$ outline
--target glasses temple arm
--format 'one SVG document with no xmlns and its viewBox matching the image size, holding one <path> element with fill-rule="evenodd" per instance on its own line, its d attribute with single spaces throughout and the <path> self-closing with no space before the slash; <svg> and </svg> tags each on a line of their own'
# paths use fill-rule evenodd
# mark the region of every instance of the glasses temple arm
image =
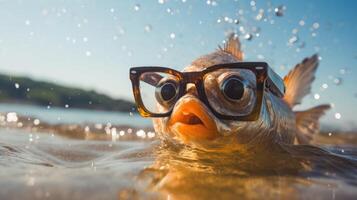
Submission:
<svg viewBox="0 0 357 200">
<path fill-rule="evenodd" d="M 268 68 L 268 76 L 266 84 L 266 87 L 275 95 L 280 98 L 284 97 L 285 93 L 285 87 L 284 80 L 269 67 Z"/>
</svg>

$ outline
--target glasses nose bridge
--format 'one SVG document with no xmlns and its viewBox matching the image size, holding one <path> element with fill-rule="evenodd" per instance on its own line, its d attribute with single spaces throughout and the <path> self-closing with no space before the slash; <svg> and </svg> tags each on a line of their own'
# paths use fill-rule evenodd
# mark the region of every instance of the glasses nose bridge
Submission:
<svg viewBox="0 0 357 200">
<path fill-rule="evenodd" d="M 184 81 L 186 85 L 190 83 L 197 85 L 197 84 L 201 79 L 201 73 L 199 72 L 184 72 L 183 75 Z"/>
<path fill-rule="evenodd" d="M 199 72 L 184 72 L 183 75 L 183 83 L 184 83 L 183 87 L 185 91 L 185 93 L 190 93 L 198 96 L 199 90 L 198 92 L 199 84 L 199 83 L 201 79 L 201 73 Z"/>
</svg>

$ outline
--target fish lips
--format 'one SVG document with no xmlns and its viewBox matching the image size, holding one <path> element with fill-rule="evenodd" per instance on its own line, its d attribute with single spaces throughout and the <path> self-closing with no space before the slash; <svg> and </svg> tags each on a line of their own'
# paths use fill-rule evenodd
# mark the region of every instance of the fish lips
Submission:
<svg viewBox="0 0 357 200">
<path fill-rule="evenodd" d="M 212 140 L 218 137 L 219 135 L 218 129 L 215 120 L 210 115 L 208 110 L 203 103 L 194 97 L 189 96 L 183 98 L 179 101 L 177 103 L 168 122 L 168 126 L 170 130 L 181 138 L 184 142 L 202 140 Z"/>
</svg>

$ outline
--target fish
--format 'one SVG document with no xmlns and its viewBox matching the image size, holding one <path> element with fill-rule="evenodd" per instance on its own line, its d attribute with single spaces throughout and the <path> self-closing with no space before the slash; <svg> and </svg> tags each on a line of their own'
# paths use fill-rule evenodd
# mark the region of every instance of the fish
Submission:
<svg viewBox="0 0 357 200">
<path fill-rule="evenodd" d="M 184 95 L 177 100 L 170 115 L 166 117 L 153 118 L 153 125 L 155 130 L 164 140 L 191 146 L 207 150 L 242 151 L 271 151 L 277 144 L 310 144 L 320 128 L 319 120 L 326 112 L 330 108 L 330 104 L 325 104 L 301 111 L 296 111 L 295 107 L 301 103 L 303 98 L 310 93 L 312 83 L 315 78 L 315 73 L 319 64 L 319 56 L 316 54 L 304 59 L 299 63 L 282 79 L 285 85 L 285 93 L 283 97 L 278 97 L 268 90 L 264 91 L 262 103 L 258 119 L 251 121 L 245 121 L 221 119 L 214 115 L 210 109 L 200 100 L 195 84 L 188 84 Z M 201 56 L 183 69 L 183 72 L 198 72 L 215 65 L 231 63 L 243 62 L 244 54 L 241 49 L 241 44 L 236 34 L 230 34 L 227 39 L 225 44 L 211 53 Z M 221 93 L 220 88 L 216 87 L 212 84 L 205 87 L 212 87 L 205 90 L 212 95 L 217 95 Z M 218 108 L 230 108 L 223 99 L 216 102 Z M 249 74 L 243 74 L 243 81 L 252 81 Z M 213 82 L 218 82 L 218 76 L 213 78 Z M 240 108 L 238 104 L 230 109 Z"/>
</svg>

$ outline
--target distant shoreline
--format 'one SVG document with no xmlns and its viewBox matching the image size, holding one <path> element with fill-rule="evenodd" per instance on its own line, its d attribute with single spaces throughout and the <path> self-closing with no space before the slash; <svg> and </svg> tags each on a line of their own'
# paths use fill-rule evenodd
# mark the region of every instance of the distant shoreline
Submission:
<svg viewBox="0 0 357 200">
<path fill-rule="evenodd" d="M 122 114 L 130 113 L 131 112 L 132 115 L 135 115 L 140 116 L 138 112 L 135 110 L 133 111 L 125 112 L 113 110 L 94 109 L 83 108 L 77 107 L 71 107 L 69 106 L 68 108 L 59 106 L 51 106 L 50 109 L 70 110 L 77 111 L 75 110 L 82 111 L 91 111 L 106 112 Z M 10 102 L 4 101 L 0 101 L 0 105 L 8 105 L 17 106 L 15 105 L 22 106 L 33 106 L 42 109 L 48 109 L 46 105 L 42 105 L 34 104 L 28 102 L 14 101 L 8 101 Z"/>
<path fill-rule="evenodd" d="M 115 99 L 104 94 L 101 94 L 92 90 L 86 90 L 79 88 L 65 86 L 49 82 L 34 80 L 27 77 L 23 77 L 0 74 L 0 103 L 11 103 L 50 107 L 69 108 L 73 108 L 93 110 L 113 111 L 118 112 L 136 112 L 136 107 L 134 103 L 123 99 Z"/>
</svg>

